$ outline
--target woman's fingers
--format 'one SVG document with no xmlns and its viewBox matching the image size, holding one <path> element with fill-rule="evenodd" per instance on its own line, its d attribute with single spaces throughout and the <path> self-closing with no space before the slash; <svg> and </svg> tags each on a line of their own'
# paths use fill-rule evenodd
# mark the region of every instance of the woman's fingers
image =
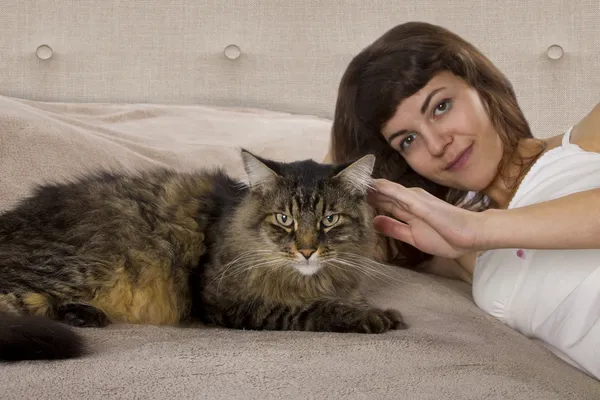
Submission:
<svg viewBox="0 0 600 400">
<path fill-rule="evenodd" d="M 376 179 L 374 185 L 376 192 L 395 199 L 399 200 L 404 199 L 407 188 L 400 184 L 386 179 Z"/>
<path fill-rule="evenodd" d="M 389 217 L 385 216 L 376 216 L 373 222 L 375 229 L 384 235 L 392 238 L 398 240 L 402 241 L 414 246 L 415 244 L 409 225 Z"/>
<path fill-rule="evenodd" d="M 396 218 L 404 222 L 409 223 L 416 217 L 409 212 L 404 209 L 396 203 L 392 201 L 381 201 L 377 203 L 377 208 L 380 213 L 386 213 L 392 215 Z"/>
<path fill-rule="evenodd" d="M 377 179 L 375 182 L 375 190 L 378 194 L 394 200 L 404 205 L 406 209 L 416 214 L 425 211 L 423 206 L 428 194 L 422 190 L 418 189 L 417 190 L 405 187 L 400 184 L 384 179 Z"/>
<path fill-rule="evenodd" d="M 379 199 L 386 197 L 400 205 L 403 206 L 404 210 L 419 218 L 433 226 L 437 226 L 447 220 L 449 215 L 458 211 L 460 209 L 438 198 L 421 188 L 407 188 L 397 183 L 383 179 L 377 179 L 375 185 L 375 192 L 379 195 Z"/>
<path fill-rule="evenodd" d="M 393 215 L 397 218 L 402 220 L 408 222 L 415 216 L 407 210 L 407 206 L 400 202 L 377 192 L 373 192 L 369 194 L 368 202 L 372 205 L 380 212 L 385 212 Z"/>
</svg>

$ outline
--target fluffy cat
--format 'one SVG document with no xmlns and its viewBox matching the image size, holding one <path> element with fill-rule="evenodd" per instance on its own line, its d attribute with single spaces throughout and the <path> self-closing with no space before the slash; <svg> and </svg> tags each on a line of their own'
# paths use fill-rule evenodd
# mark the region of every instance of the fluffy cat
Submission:
<svg viewBox="0 0 600 400">
<path fill-rule="evenodd" d="M 366 200 L 375 158 L 370 155 L 345 165 L 320 164 L 310 160 L 285 163 L 264 159 L 242 149 L 241 153 L 249 184 L 236 181 L 220 170 L 184 173 L 163 169 L 132 174 L 100 172 L 71 182 L 41 185 L 16 207 L 0 216 L 0 360 L 75 358 L 87 352 L 83 339 L 70 327 L 101 327 L 111 323 L 180 324 L 194 321 L 236 329 L 380 333 L 406 327 L 399 312 L 370 307 L 361 293 L 362 268 L 372 260 L 376 237 L 371 225 L 372 211 Z"/>
</svg>

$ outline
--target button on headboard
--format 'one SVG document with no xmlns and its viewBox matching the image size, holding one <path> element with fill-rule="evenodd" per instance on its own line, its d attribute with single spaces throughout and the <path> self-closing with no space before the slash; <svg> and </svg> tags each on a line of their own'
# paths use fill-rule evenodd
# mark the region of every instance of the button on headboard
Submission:
<svg viewBox="0 0 600 400">
<path fill-rule="evenodd" d="M 513 81 L 521 103 L 537 136 L 549 136 L 567 128 L 600 100 L 600 33 L 600 12 L 597 0 L 568 0 L 501 1 L 452 0 L 421 2 L 402 0 L 291 1 L 275 0 L 148 0 L 144 1 L 92 0 L 68 1 L 30 0 L 5 0 L 0 3 L 0 94 L 46 101 L 192 103 L 255 107 L 332 117 L 339 79 L 351 57 L 393 25 L 410 20 L 420 20 L 441 24 L 462 35 L 484 51 Z"/>
</svg>

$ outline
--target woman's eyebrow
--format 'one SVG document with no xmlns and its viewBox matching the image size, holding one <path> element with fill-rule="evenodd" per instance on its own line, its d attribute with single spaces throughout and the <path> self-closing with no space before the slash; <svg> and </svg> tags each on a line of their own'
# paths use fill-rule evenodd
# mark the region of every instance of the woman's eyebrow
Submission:
<svg viewBox="0 0 600 400">
<path fill-rule="evenodd" d="M 446 87 L 440 87 L 430 92 L 425 99 L 421 107 L 421 114 L 424 114 L 429 106 L 430 102 L 434 95 L 442 90 L 446 89 Z M 390 135 L 387 139 L 388 144 L 391 144 L 394 139 L 399 136 L 404 135 L 408 131 L 404 129 L 399 131 L 398 131 Z"/>
<path fill-rule="evenodd" d="M 408 130 L 405 129 L 398 131 L 392 134 L 387 138 L 388 144 L 391 144 L 394 139 L 399 136 L 403 135 L 408 132 L 406 131 Z"/>
<path fill-rule="evenodd" d="M 424 102 L 421 108 L 421 114 L 424 114 L 427 109 L 432 98 L 435 94 L 444 89 L 445 89 L 445 87 L 441 87 L 439 88 L 438 88 L 429 93 Z"/>
</svg>

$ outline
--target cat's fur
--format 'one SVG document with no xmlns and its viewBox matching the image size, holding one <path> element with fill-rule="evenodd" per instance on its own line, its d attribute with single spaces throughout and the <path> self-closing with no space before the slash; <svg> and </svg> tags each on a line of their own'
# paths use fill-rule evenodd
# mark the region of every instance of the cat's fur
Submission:
<svg viewBox="0 0 600 400">
<path fill-rule="evenodd" d="M 196 321 L 238 329 L 293 330 L 378 333 L 406 327 L 398 311 L 373 308 L 367 304 L 361 293 L 361 266 L 372 258 L 375 245 L 371 209 L 365 201 L 375 157 L 367 156 L 351 164 L 332 166 L 308 160 L 289 163 L 281 163 L 257 157 L 243 149 L 242 154 L 250 185 L 233 180 L 220 170 L 183 173 L 163 169 L 131 175 L 103 172 L 68 183 L 40 186 L 33 195 L 0 217 L 0 360 L 69 358 L 85 354 L 85 343 L 68 325 L 101 327 L 110 323 L 175 324 Z"/>
</svg>

